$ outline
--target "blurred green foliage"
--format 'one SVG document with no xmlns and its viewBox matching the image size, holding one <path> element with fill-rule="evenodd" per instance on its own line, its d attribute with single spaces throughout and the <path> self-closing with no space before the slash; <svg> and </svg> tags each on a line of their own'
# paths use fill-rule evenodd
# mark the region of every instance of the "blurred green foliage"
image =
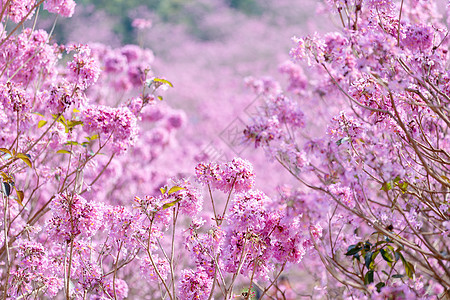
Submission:
<svg viewBox="0 0 450 300">
<path fill-rule="evenodd" d="M 131 9 L 141 6 L 145 6 L 151 10 L 154 11 L 165 20 L 171 20 L 173 16 L 179 15 L 187 5 L 198 2 L 194 0 L 116 0 L 79 0 L 78 3 L 83 4 L 93 4 L 96 8 L 104 10 L 113 15 L 122 16 Z M 257 0 L 225 0 L 225 3 L 230 7 L 250 15 L 257 15 L 262 13 L 263 9 Z"/>
<path fill-rule="evenodd" d="M 81 5 L 94 5 L 96 9 L 102 10 L 113 16 L 117 17 L 117 22 L 114 31 L 122 37 L 122 42 L 127 43 L 133 42 L 134 36 L 131 24 L 133 19 L 130 19 L 129 12 L 134 9 L 144 6 L 159 16 L 162 21 L 186 25 L 190 30 L 193 35 L 200 39 L 209 39 L 210 35 L 202 30 L 200 23 L 203 14 L 207 14 L 210 8 L 207 1 L 189 0 L 96 0 L 78 0 L 77 3 Z M 223 0 L 226 5 L 230 8 L 248 15 L 259 15 L 264 12 L 259 0 Z"/>
<path fill-rule="evenodd" d="M 156 10 L 161 3 L 166 1 L 154 0 L 144 0 L 146 1 L 138 0 L 80 0 L 76 2 L 83 5 L 93 4 L 97 8 L 105 11 L 112 15 L 119 16 L 127 15 L 126 14 L 129 10 L 142 5 L 146 6 L 152 10 Z"/>
<path fill-rule="evenodd" d="M 261 7 L 260 3 L 255 0 L 227 0 L 227 3 L 230 7 L 243 12 L 244 13 L 250 15 L 258 15 L 262 14 L 263 10 L 262 5 Z"/>
</svg>

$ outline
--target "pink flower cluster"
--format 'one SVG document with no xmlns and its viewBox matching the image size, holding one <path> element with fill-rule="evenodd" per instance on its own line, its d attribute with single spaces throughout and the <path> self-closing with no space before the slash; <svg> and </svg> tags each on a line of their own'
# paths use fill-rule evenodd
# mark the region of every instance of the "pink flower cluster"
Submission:
<svg viewBox="0 0 450 300">
<path fill-rule="evenodd" d="M 255 143 L 255 148 L 260 146 L 264 146 L 269 145 L 270 142 L 275 141 L 281 138 L 281 134 L 280 123 L 276 115 L 268 119 L 263 118 L 263 119 L 256 120 L 255 124 L 251 125 L 247 125 L 243 132 L 244 136 L 247 141 L 251 141 Z"/>
<path fill-rule="evenodd" d="M 84 130 L 88 133 L 92 134 L 93 133 L 101 134 L 105 140 L 111 139 L 113 143 L 114 152 L 123 152 L 136 142 L 138 132 L 137 121 L 135 116 L 128 108 L 124 107 L 115 108 L 99 105 L 93 106 L 92 104 L 82 111 L 81 119 L 84 124 Z"/>
<path fill-rule="evenodd" d="M 44 9 L 45 9 L 52 13 L 56 13 L 64 17 L 71 17 L 73 14 L 75 10 L 76 3 L 72 0 L 46 0 L 44 3 Z"/>
<path fill-rule="evenodd" d="M 91 54 L 91 49 L 84 45 L 72 45 L 67 48 L 67 52 L 75 51 L 72 61 L 68 62 L 68 67 L 70 71 L 68 78 L 78 87 L 84 90 L 95 83 L 98 79 L 101 71 L 97 62 Z"/>
<path fill-rule="evenodd" d="M 217 163 L 201 163 L 196 166 L 196 176 L 198 181 L 203 184 L 211 187 L 211 188 L 220 190 L 224 192 L 229 192 L 233 190 L 236 192 L 242 192 L 250 190 L 254 186 L 255 178 L 252 165 L 246 160 L 239 158 L 234 158 L 231 162 L 219 164 Z"/>
<path fill-rule="evenodd" d="M 132 26 L 138 29 L 146 29 L 151 27 L 152 25 L 152 21 L 150 20 L 143 19 L 137 18 L 139 19 L 134 19 L 132 23 Z"/>
<path fill-rule="evenodd" d="M 179 293 L 180 299 L 186 300 L 190 299 L 194 299 L 205 300 L 209 298 L 208 292 L 211 288 L 213 281 L 213 279 L 201 270 L 182 270 L 181 277 L 179 285 Z"/>
<path fill-rule="evenodd" d="M 50 236 L 58 242 L 67 242 L 71 241 L 80 235 L 85 238 L 93 236 L 102 225 L 103 211 L 99 208 L 98 204 L 92 203 L 88 203 L 86 199 L 78 195 L 64 194 L 60 194 L 55 196 L 51 204 L 52 218 L 48 221 L 47 226 Z"/>
<path fill-rule="evenodd" d="M 43 30 L 33 30 L 26 28 L 19 34 L 5 41 L 5 43 L 0 49 L 0 63 L 8 67 L 4 71 L 7 79 L 13 82 L 27 85 L 36 80 L 47 80 L 51 81 L 54 77 L 56 72 L 56 65 L 59 51 L 57 46 L 48 44 L 49 38 L 48 34 Z"/>
<path fill-rule="evenodd" d="M 33 1 L 3 0 L 0 51 L 0 154 L 1 176 L 0 227 L 1 287 L 4 299 L 121 299 L 143 297 L 182 299 L 233 298 L 239 292 L 246 299 L 257 287 L 261 297 L 295 299 L 306 294 L 309 298 L 382 299 L 442 299 L 448 291 L 448 257 L 450 221 L 448 198 L 450 143 L 448 114 L 450 83 L 448 33 L 432 1 L 327 0 L 342 31 L 296 38 L 290 61 L 278 69 L 288 77 L 284 85 L 270 77 L 245 79 L 248 86 L 265 102 L 243 132 L 243 138 L 263 148 L 279 165 L 275 172 L 264 162 L 263 167 L 284 182 L 291 181 L 273 191 L 264 183 L 265 193 L 257 189 L 252 163 L 240 157 L 227 162 L 201 162 L 195 167 L 195 183 L 183 167 L 190 164 L 192 141 L 180 143 L 175 133 L 189 131 L 187 115 L 160 102 L 162 90 L 172 85 L 152 72 L 153 53 L 132 44 L 115 49 L 102 45 L 51 45 L 46 31 L 27 28 L 22 21 L 35 13 Z M 46 0 L 43 8 L 63 16 L 72 16 L 75 4 L 72 0 Z M 11 31 L 6 33 L 6 19 L 21 24 Z M 59 64 L 65 49 L 69 51 L 67 68 Z M 135 28 L 149 27 L 148 21 L 135 19 Z M 297 280 L 297 273 L 311 275 L 305 280 Z"/>
<path fill-rule="evenodd" d="M 116 91 L 127 92 L 133 89 L 142 89 L 145 81 L 151 77 L 150 66 L 153 62 L 154 58 L 153 52 L 148 49 L 143 49 L 135 45 L 126 45 L 120 48 L 112 49 L 104 45 L 96 44 L 91 46 L 93 55 L 95 58 L 102 66 L 103 73 L 100 77 L 100 81 L 106 80 L 111 81 L 111 87 Z M 109 91 L 99 91 L 106 94 Z"/>
<path fill-rule="evenodd" d="M 34 6 L 34 0 L 2 0 L 0 6 L 2 10 L 6 10 L 7 15 L 14 23 L 18 23 L 22 21 L 26 17 L 28 19 L 32 17 L 35 11 L 30 9 Z M 5 18 L 5 14 L 1 17 Z M 2 22 L 5 20 L 1 20 Z"/>
</svg>

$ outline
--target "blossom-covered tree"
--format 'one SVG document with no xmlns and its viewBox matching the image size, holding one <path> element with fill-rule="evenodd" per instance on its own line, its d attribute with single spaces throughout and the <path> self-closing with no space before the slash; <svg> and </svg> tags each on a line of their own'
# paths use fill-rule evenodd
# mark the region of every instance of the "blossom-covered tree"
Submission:
<svg viewBox="0 0 450 300">
<path fill-rule="evenodd" d="M 188 174 L 178 162 L 194 156 L 177 139 L 176 132 L 187 131 L 187 113 L 170 107 L 163 99 L 165 89 L 174 88 L 171 82 L 153 72 L 153 52 L 130 44 L 115 48 L 103 44 L 53 43 L 52 34 L 35 27 L 40 8 L 64 17 L 72 16 L 76 4 L 70 0 L 3 0 L 1 8 L 0 49 L 0 125 L 1 202 L 0 207 L 0 296 L 4 299 L 255 299 L 342 298 L 373 299 L 441 299 L 449 296 L 449 228 L 448 119 L 449 85 L 447 29 L 437 3 L 426 1 L 327 1 L 321 9 L 330 9 L 343 28 L 339 31 L 293 39 L 292 61 L 282 64 L 279 71 L 289 79 L 285 86 L 273 80 L 248 78 L 245 82 L 266 102 L 242 133 L 246 142 L 266 150 L 268 158 L 279 163 L 301 186 L 281 185 L 275 191 L 263 192 L 250 161 L 237 157 L 224 162 L 203 160 L 209 156 L 196 155 L 199 161 Z M 149 27 L 152 21 L 137 18 L 136 28 Z M 179 156 L 175 159 L 163 156 L 167 153 Z M 163 159 L 170 169 L 158 165 Z"/>
<path fill-rule="evenodd" d="M 341 24 L 341 30 L 324 34 L 315 34 L 293 39 L 295 44 L 290 53 L 293 61 L 282 65 L 280 71 L 287 75 L 288 81 L 284 91 L 277 82 L 249 78 L 247 82 L 260 95 L 266 99 L 265 109 L 244 131 L 245 138 L 256 146 L 264 148 L 270 158 L 280 164 L 303 185 L 299 190 L 283 190 L 282 195 L 306 206 L 304 215 L 322 225 L 325 229 L 323 238 L 312 240 L 319 259 L 332 278 L 325 280 L 322 274 L 323 296 L 342 295 L 359 299 L 443 299 L 449 296 L 449 209 L 448 126 L 449 88 L 448 49 L 449 44 L 446 17 L 438 12 L 446 4 L 427 1 L 356 1 L 327 1 L 326 5 Z M 311 269 L 317 264 L 311 261 Z"/>
</svg>

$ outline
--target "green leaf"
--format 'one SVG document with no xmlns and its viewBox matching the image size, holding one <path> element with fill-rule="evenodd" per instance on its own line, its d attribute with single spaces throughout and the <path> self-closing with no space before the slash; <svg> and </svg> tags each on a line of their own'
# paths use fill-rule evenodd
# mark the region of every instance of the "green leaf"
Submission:
<svg viewBox="0 0 450 300">
<path fill-rule="evenodd" d="M 17 201 L 23 208 L 24 192 L 20 190 L 19 190 L 16 189 L 16 193 L 18 198 Z"/>
<path fill-rule="evenodd" d="M 66 154 L 72 154 L 70 151 L 62 149 L 59 150 L 55 153 Z"/>
<path fill-rule="evenodd" d="M 167 187 L 163 187 L 165 188 L 160 188 L 161 193 L 164 194 L 165 194 L 166 190 L 167 192 Z"/>
<path fill-rule="evenodd" d="M 67 125 L 68 125 L 69 128 L 72 128 L 78 125 L 83 125 L 83 122 L 81 121 L 68 121 Z"/>
<path fill-rule="evenodd" d="M 33 112 L 33 114 L 35 114 L 39 116 L 44 117 L 44 115 L 40 113 L 36 112 Z"/>
<path fill-rule="evenodd" d="M 374 246 L 375 247 L 379 246 L 380 245 L 388 243 L 390 241 L 379 241 L 375 243 Z"/>
<path fill-rule="evenodd" d="M 7 182 L 2 182 L 2 192 L 8 197 L 11 193 L 11 185 Z"/>
<path fill-rule="evenodd" d="M 406 261 L 406 260 L 403 255 L 399 252 L 398 252 L 404 266 L 405 271 L 407 276 L 411 279 L 413 279 L 414 272 L 414 267 L 410 262 Z"/>
<path fill-rule="evenodd" d="M 19 153 L 15 156 L 25 162 L 31 169 L 32 167 L 32 163 L 28 155 L 27 155 L 23 153 Z"/>
<path fill-rule="evenodd" d="M 405 271 L 407 276 L 411 279 L 413 279 L 413 276 L 415 272 L 414 267 L 410 262 L 405 261 L 404 264 Z"/>
<path fill-rule="evenodd" d="M 158 100 L 163 101 L 163 97 L 161 96 L 157 96 Z"/>
<path fill-rule="evenodd" d="M 67 145 L 79 145 L 81 144 L 76 141 L 68 141 L 64 144 Z"/>
<path fill-rule="evenodd" d="M 59 123 L 60 121 L 63 125 L 67 126 L 67 122 L 64 116 L 62 115 L 60 115 L 59 119 Z"/>
<path fill-rule="evenodd" d="M 356 254 L 362 250 L 362 248 L 363 248 L 361 243 L 357 243 L 359 244 L 351 245 L 349 246 L 347 252 L 344 254 L 347 256 L 351 256 L 355 254 Z"/>
<path fill-rule="evenodd" d="M 406 182 L 401 182 L 403 183 L 399 183 L 398 186 L 402 192 L 403 194 L 407 192 L 408 183 Z"/>
<path fill-rule="evenodd" d="M 393 257 L 389 251 L 384 249 L 380 249 L 380 252 L 384 260 L 388 262 L 389 266 L 391 266 L 391 263 L 394 262 L 394 258 Z"/>
<path fill-rule="evenodd" d="M 387 182 L 383 183 L 383 184 L 380 190 L 382 190 L 386 192 L 392 189 L 392 182 Z"/>
<path fill-rule="evenodd" d="M 449 183 L 450 183 L 450 179 L 447 177 L 443 175 L 441 175 L 441 178 L 445 180 Z"/>
<path fill-rule="evenodd" d="M 392 278 L 401 278 L 405 276 L 404 274 L 396 274 L 392 275 Z"/>
<path fill-rule="evenodd" d="M 365 261 L 365 266 L 369 269 L 373 269 L 375 259 L 379 252 L 378 251 L 374 252 L 372 251 L 368 251 L 365 255 L 364 257 Z"/>
<path fill-rule="evenodd" d="M 169 85 L 171 87 L 173 87 L 173 84 L 169 81 L 165 79 L 158 78 L 154 78 L 153 80 L 154 82 L 158 82 Z"/>
<path fill-rule="evenodd" d="M 99 135 L 97 134 L 92 135 L 94 136 L 88 137 L 84 137 L 90 142 L 99 138 Z"/>
<path fill-rule="evenodd" d="M 169 208 L 173 206 L 177 203 L 181 201 L 183 199 L 178 199 L 176 200 L 175 200 L 169 203 L 164 204 L 162 208 L 163 210 Z"/>
<path fill-rule="evenodd" d="M 40 120 L 38 123 L 38 128 L 41 128 L 47 124 L 47 121 L 43 120 Z"/>
<path fill-rule="evenodd" d="M 10 177 L 5 173 L 4 172 L 0 172 L 1 177 L 2 175 L 3 181 L 9 182 L 10 181 Z"/>
<path fill-rule="evenodd" d="M 0 148 L 0 152 L 1 151 L 8 154 L 12 156 L 11 152 L 6 148 Z"/>
<path fill-rule="evenodd" d="M 361 252 L 362 248 L 361 243 L 357 243 L 359 244 L 351 245 L 349 246 L 347 252 L 344 254 L 347 256 L 351 256 L 357 254 L 360 250 Z"/>
<path fill-rule="evenodd" d="M 52 114 L 53 118 L 54 119 L 58 122 L 62 123 L 66 128 L 67 126 L 67 122 L 63 115 L 59 115 L 59 116 L 55 114 Z"/>
<path fill-rule="evenodd" d="M 384 286 L 385 288 L 385 283 L 383 282 L 380 282 L 375 286 L 377 289 L 378 294 Z"/>
<path fill-rule="evenodd" d="M 374 282 L 374 271 L 372 270 L 370 270 L 365 274 L 364 279 L 364 283 L 367 285 Z"/>
<path fill-rule="evenodd" d="M 337 145 L 339 146 L 344 143 L 352 139 L 348 138 L 350 137 L 346 137 L 342 138 L 337 141 L 336 142 Z"/>
<path fill-rule="evenodd" d="M 394 252 L 395 261 L 398 261 L 400 258 L 400 254 L 399 256 L 400 253 L 398 251 L 398 250 Z"/>
<path fill-rule="evenodd" d="M 186 188 L 175 186 L 173 187 L 169 190 L 168 195 L 172 195 L 171 194 L 184 189 Z"/>
</svg>

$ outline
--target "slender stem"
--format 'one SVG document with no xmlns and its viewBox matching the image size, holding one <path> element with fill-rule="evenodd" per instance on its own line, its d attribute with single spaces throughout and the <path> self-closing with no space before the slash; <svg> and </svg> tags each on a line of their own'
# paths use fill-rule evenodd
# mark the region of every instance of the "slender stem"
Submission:
<svg viewBox="0 0 450 300">
<path fill-rule="evenodd" d="M 89 186 L 90 186 L 94 185 L 106 170 L 108 166 L 109 166 L 115 155 L 115 153 L 113 153 L 110 158 L 106 165 L 103 168 L 93 181 L 91 182 Z M 80 194 L 80 195 L 86 192 L 87 190 L 87 188 L 85 188 Z"/>
<path fill-rule="evenodd" d="M 11 0 L 7 0 L 2 6 L 2 10 L 0 14 L 0 20 L 3 20 L 3 16 L 5 12 L 8 8 L 10 4 Z M 4 31 L 5 31 L 5 28 L 3 28 L 3 30 L 1 34 L 0 35 L 1 36 L 2 36 Z M 6 27 L 5 25 L 4 27 Z"/>
<path fill-rule="evenodd" d="M 8 224 L 7 220 L 8 212 L 8 197 L 6 197 L 3 193 L 2 196 L 4 203 L 4 219 L 3 223 L 4 227 L 4 241 L 6 252 L 7 259 L 6 272 L 6 279 L 4 289 L 4 295 L 3 299 L 6 300 L 7 298 L 7 293 L 9 277 L 9 271 L 11 262 L 9 249 L 8 232 Z"/>
<path fill-rule="evenodd" d="M 404 0 L 401 1 L 399 16 L 398 24 L 397 41 L 397 46 L 401 45 L 400 44 L 400 34 L 401 24 L 401 20 L 403 4 Z"/>
<path fill-rule="evenodd" d="M 283 272 L 286 265 L 287 261 L 285 261 L 282 266 L 278 274 L 267 288 L 265 288 L 261 296 L 260 295 L 260 299 L 262 299 L 264 295 L 268 292 L 271 287 L 275 284 L 279 277 L 282 273 Z"/>
<path fill-rule="evenodd" d="M 116 276 L 118 268 L 119 258 L 120 254 L 123 244 L 123 242 L 121 242 L 119 247 L 115 262 L 115 264 L 113 276 L 113 289 L 114 299 L 117 299 L 116 286 Z"/>
<path fill-rule="evenodd" d="M 22 19 L 16 26 L 7 36 L 7 37 L 0 42 L 0 48 L 12 35 L 17 29 L 21 27 L 30 14 L 34 11 L 34 9 L 41 5 L 44 1 L 45 0 L 40 0 L 39 2 L 34 5 Z"/>
<path fill-rule="evenodd" d="M 161 281 L 170 299 L 173 300 L 173 298 L 167 285 L 165 282 L 154 261 L 152 255 L 150 251 L 150 244 L 151 231 L 153 222 L 151 219 L 151 224 L 148 231 L 149 234 L 147 242 L 147 253 L 151 263 L 158 277 Z"/>
<path fill-rule="evenodd" d="M 211 189 L 209 183 L 208 186 L 208 190 L 209 192 L 212 205 L 215 219 L 216 225 L 218 226 L 220 225 L 219 222 L 216 211 L 214 202 Z"/>
<path fill-rule="evenodd" d="M 172 286 L 173 295 L 175 296 L 176 295 L 175 288 L 175 283 L 174 264 L 175 242 L 175 239 L 176 223 L 179 210 L 179 202 L 176 209 L 175 207 L 173 210 L 173 228 L 172 233 L 171 250 L 171 254 L 169 263 L 170 265 L 171 270 Z"/>
<path fill-rule="evenodd" d="M 251 290 L 253 286 L 253 280 L 256 270 L 257 266 L 257 262 L 258 261 L 254 260 L 253 265 L 252 276 L 251 274 L 250 281 L 250 285 L 249 285 L 247 294 L 244 300 L 249 300 L 251 295 Z"/>
<path fill-rule="evenodd" d="M 226 292 L 227 292 L 226 298 L 228 298 L 228 294 L 231 298 L 232 296 L 234 283 L 237 277 L 238 277 L 241 270 L 245 261 L 245 257 L 247 253 L 247 249 L 246 248 L 248 240 L 245 240 L 243 246 L 242 252 L 241 253 L 240 262 L 238 268 L 234 274 L 232 280 L 228 289 Z"/>
<path fill-rule="evenodd" d="M 232 191 L 233 191 L 237 178 L 237 176 L 236 176 L 233 181 L 232 186 L 229 192 L 225 206 L 219 225 L 221 225 L 224 219 L 226 211 L 228 206 Z"/>
<path fill-rule="evenodd" d="M 70 279 L 71 267 L 73 256 L 73 252 L 74 238 L 71 238 L 70 245 L 70 249 L 68 265 L 67 269 L 66 280 L 66 300 L 70 300 Z"/>
<path fill-rule="evenodd" d="M 217 276 L 217 267 L 215 264 L 214 275 L 213 282 L 209 297 L 208 296 L 208 300 L 211 300 L 214 294 L 215 285 Z"/>
</svg>

